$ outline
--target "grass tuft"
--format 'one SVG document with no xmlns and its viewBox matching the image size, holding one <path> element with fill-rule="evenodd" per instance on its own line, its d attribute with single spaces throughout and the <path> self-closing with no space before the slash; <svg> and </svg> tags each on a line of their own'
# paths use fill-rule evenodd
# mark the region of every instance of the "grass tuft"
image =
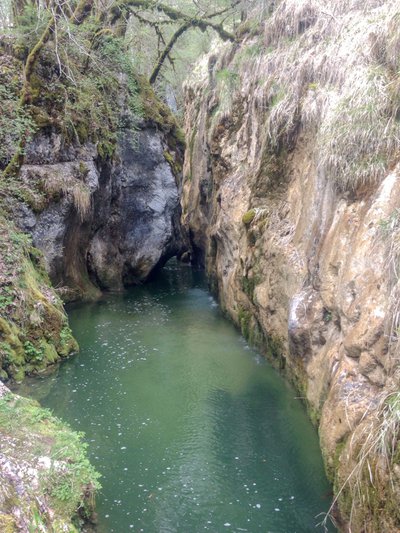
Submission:
<svg viewBox="0 0 400 533">
<path fill-rule="evenodd" d="M 204 88 L 208 77 L 213 92 L 210 102 L 214 128 L 228 116 L 233 124 L 237 123 L 238 107 L 236 101 L 244 103 L 246 118 L 240 133 L 241 141 L 249 143 L 252 165 L 257 164 L 254 154 L 287 151 L 293 148 L 300 132 L 306 130 L 312 132 L 316 139 L 314 157 L 320 180 L 328 180 L 341 192 L 352 192 L 376 186 L 400 158 L 400 14 L 397 1 L 369 0 L 329 0 L 323 3 L 318 0 L 280 0 L 263 23 L 263 33 L 245 35 L 239 51 L 228 46 L 221 47 L 220 56 L 210 56 L 208 64 L 205 60 L 190 81 L 190 87 Z M 252 116 L 262 116 L 260 128 L 253 128 Z M 256 22 L 259 18 L 256 6 L 252 15 Z"/>
<path fill-rule="evenodd" d="M 358 431 L 353 435 L 349 445 L 343 448 L 342 453 L 347 453 L 353 460 L 353 467 L 343 482 L 337 486 L 336 495 L 328 512 L 323 519 L 322 524 L 327 532 L 327 523 L 336 505 L 339 504 L 341 511 L 346 513 L 349 524 L 349 530 L 360 531 L 394 530 L 398 525 L 393 523 L 384 525 L 384 520 L 399 520 L 400 516 L 393 510 L 398 506 L 396 486 L 398 466 L 400 462 L 400 391 L 382 394 L 376 408 L 371 408 L 365 412 Z M 372 512 L 369 516 L 365 512 L 365 508 L 369 508 Z M 377 519 L 380 523 L 370 523 Z"/>
</svg>

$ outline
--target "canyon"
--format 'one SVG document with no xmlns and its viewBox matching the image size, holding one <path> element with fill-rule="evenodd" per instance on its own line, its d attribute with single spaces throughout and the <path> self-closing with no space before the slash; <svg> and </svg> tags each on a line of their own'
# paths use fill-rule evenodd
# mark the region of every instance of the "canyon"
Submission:
<svg viewBox="0 0 400 533">
<path fill-rule="evenodd" d="M 235 42 L 217 44 L 209 54 L 200 59 L 185 83 L 185 144 L 174 117 L 147 86 L 141 88 L 145 112 L 136 123 L 121 98 L 122 123 L 113 155 L 99 153 L 99 143 L 68 138 L 49 125 L 35 134 L 27 148 L 18 179 L 24 198 L 7 205 L 1 222 L 3 259 L 0 268 L 4 288 L 23 280 L 14 296 L 24 309 L 17 314 L 12 303 L 5 304 L 0 321 L 2 378 L 21 381 L 25 374 L 41 372 L 77 349 L 61 301 L 94 300 L 105 291 L 119 291 L 150 279 L 174 255 L 206 270 L 210 288 L 224 313 L 235 323 L 246 339 L 292 382 L 318 431 L 325 468 L 335 493 L 331 511 L 342 531 L 377 533 L 400 531 L 400 516 L 396 506 L 400 496 L 399 434 L 400 414 L 398 347 L 400 152 L 400 15 L 395 1 L 329 2 L 323 9 L 316 0 L 286 0 L 270 5 L 262 15 L 255 9 L 237 28 Z"/>
</svg>

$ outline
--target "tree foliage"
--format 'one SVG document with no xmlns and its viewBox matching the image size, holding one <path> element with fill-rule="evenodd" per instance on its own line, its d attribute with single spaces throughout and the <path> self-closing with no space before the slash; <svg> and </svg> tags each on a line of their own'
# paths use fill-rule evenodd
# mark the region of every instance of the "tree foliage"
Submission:
<svg viewBox="0 0 400 533">
<path fill-rule="evenodd" d="M 34 0 L 3 0 L 0 20 L 4 30 L 8 29 L 14 36 L 14 51 L 23 62 L 23 80 L 17 96 L 0 95 L 13 103 L 13 114 L 19 121 L 14 129 L 19 138 L 12 157 L 8 160 L 3 173 L 6 178 L 17 174 L 23 161 L 25 147 L 32 133 L 32 128 L 17 127 L 24 123 L 25 117 L 40 115 L 40 126 L 47 122 L 60 127 L 81 140 L 103 129 L 103 140 L 110 150 L 111 138 L 116 129 L 116 116 L 115 109 L 122 73 L 128 85 L 131 103 L 135 100 L 134 73 L 140 73 L 140 66 L 135 48 L 133 35 L 139 25 L 141 32 L 150 32 L 147 44 L 153 67 L 144 69 L 151 84 L 157 84 L 165 64 L 174 71 L 176 59 L 173 55 L 177 43 L 190 29 L 197 29 L 203 34 L 211 32 L 223 40 L 234 41 L 233 23 L 240 6 L 240 0 Z M 8 137 L 8 143 L 15 139 L 15 134 Z M 204 51 L 202 43 L 198 51 Z"/>
</svg>

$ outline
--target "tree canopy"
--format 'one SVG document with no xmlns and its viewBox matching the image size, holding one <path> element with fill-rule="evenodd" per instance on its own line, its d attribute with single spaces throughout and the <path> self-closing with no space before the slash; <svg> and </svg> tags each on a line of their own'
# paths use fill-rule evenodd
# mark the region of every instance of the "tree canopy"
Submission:
<svg viewBox="0 0 400 533">
<path fill-rule="evenodd" d="M 38 90 L 38 60 L 44 57 L 48 63 L 47 88 L 52 87 L 53 99 L 52 106 L 47 105 L 47 114 L 59 111 L 64 117 L 63 124 L 70 124 L 77 136 L 77 124 L 81 132 L 86 129 L 80 119 L 85 113 L 91 117 L 91 129 L 96 128 L 101 119 L 92 104 L 97 97 L 99 107 L 106 106 L 107 116 L 112 117 L 118 90 L 112 92 L 113 96 L 110 100 L 110 87 L 118 81 L 118 73 L 123 73 L 129 80 L 133 70 L 146 76 L 152 85 L 156 84 L 164 67 L 175 69 L 175 58 L 173 52 L 177 42 L 191 29 L 198 29 L 201 33 L 212 32 L 222 40 L 234 41 L 233 20 L 237 16 L 240 0 L 6 0 L 2 0 L 0 15 L 1 30 L 14 34 L 14 51 L 23 62 L 23 81 L 17 92 L 11 87 L 3 91 L 0 97 L 6 102 L 11 115 L 23 124 L 19 129 L 15 123 L 11 129 L 19 132 L 18 147 L 11 158 L 6 154 L 3 159 L 8 162 L 4 170 L 4 177 L 17 174 L 22 163 L 25 146 L 33 130 L 25 126 L 32 114 L 39 107 L 46 107 L 46 90 Z M 147 48 L 144 58 L 149 61 L 141 61 L 136 49 L 138 33 L 140 37 L 142 51 Z M 132 81 L 130 93 L 133 101 L 135 92 Z M 108 125 L 109 131 L 114 131 L 115 125 Z M 54 124 L 58 117 L 50 117 Z M 10 131 L 9 139 L 15 135 Z"/>
<path fill-rule="evenodd" d="M 151 83 L 155 83 L 166 60 L 173 64 L 172 51 L 179 38 L 188 30 L 195 28 L 203 32 L 211 30 L 223 40 L 233 41 L 232 20 L 236 17 L 242 0 L 114 0 L 110 2 L 99 0 L 34 0 L 32 4 L 29 0 L 10 0 L 8 12 L 3 4 L 1 15 L 2 23 L 18 29 L 29 10 L 31 17 L 35 9 L 38 20 L 50 16 L 52 21 L 45 39 L 57 39 L 60 26 L 65 26 L 66 21 L 69 25 L 81 25 L 91 19 L 93 26 L 93 37 L 97 40 L 103 35 L 132 36 L 132 29 L 138 25 L 147 27 L 152 33 L 148 45 L 155 48 L 157 52 L 149 78 Z M 41 39 L 41 35 L 38 40 L 39 48 Z M 135 19 L 136 25 L 132 24 Z"/>
</svg>

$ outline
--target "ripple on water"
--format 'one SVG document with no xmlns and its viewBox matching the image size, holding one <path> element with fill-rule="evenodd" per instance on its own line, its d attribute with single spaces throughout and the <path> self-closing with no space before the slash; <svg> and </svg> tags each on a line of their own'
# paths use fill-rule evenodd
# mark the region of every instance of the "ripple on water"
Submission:
<svg viewBox="0 0 400 533">
<path fill-rule="evenodd" d="M 175 266 L 167 269 L 157 281 L 123 294 L 111 294 L 96 304 L 76 305 L 69 310 L 72 328 L 81 346 L 81 353 L 64 363 L 56 375 L 34 381 L 28 391 L 78 429 L 86 431 L 92 461 L 102 474 L 103 489 L 98 500 L 100 531 L 107 533 L 143 532 L 148 533 L 248 532 L 295 533 L 318 531 L 316 515 L 328 509 L 330 488 L 324 476 L 316 435 L 294 393 L 259 355 L 255 354 L 221 314 L 215 301 L 205 290 L 204 280 L 189 269 Z"/>
</svg>

